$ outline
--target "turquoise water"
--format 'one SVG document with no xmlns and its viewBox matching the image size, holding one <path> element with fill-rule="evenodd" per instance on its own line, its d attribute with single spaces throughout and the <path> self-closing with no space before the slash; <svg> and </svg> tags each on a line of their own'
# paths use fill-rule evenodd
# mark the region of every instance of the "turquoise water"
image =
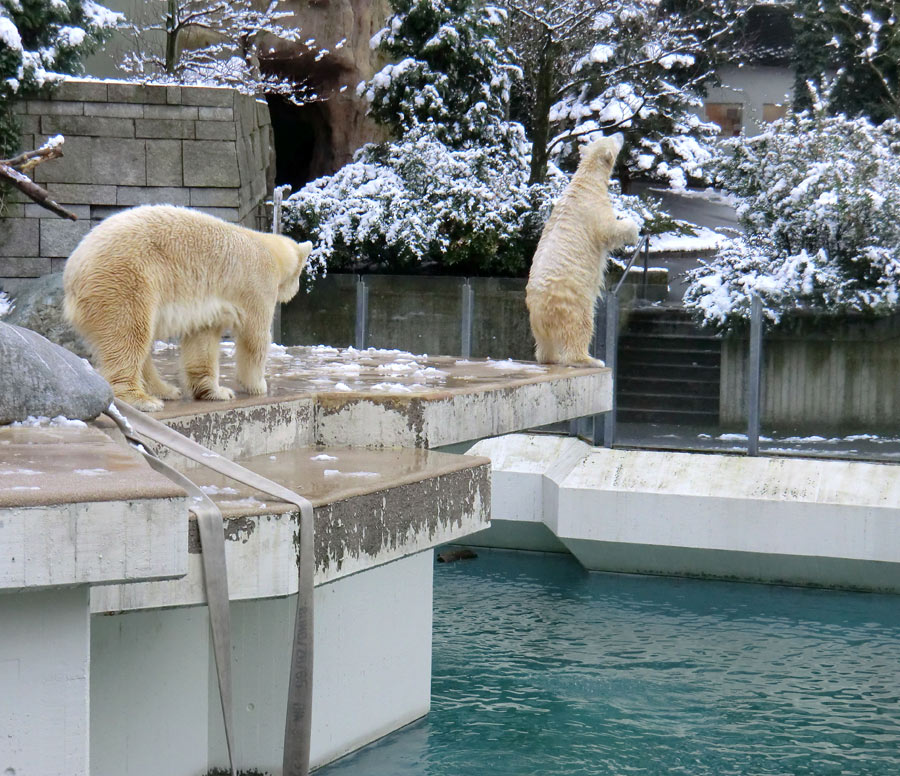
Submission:
<svg viewBox="0 0 900 776">
<path fill-rule="evenodd" d="M 569 558 L 480 551 L 476 560 L 436 565 L 432 713 L 426 718 L 316 773 L 320 776 L 544 776 L 685 774 L 690 776 L 831 775 L 900 774 L 900 597 L 688 580 L 586 573 Z"/>
</svg>

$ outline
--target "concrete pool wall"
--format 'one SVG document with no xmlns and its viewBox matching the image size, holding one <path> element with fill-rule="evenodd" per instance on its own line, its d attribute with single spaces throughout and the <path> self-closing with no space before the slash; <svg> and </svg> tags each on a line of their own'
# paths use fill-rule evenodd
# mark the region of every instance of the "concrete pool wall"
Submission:
<svg viewBox="0 0 900 776">
<path fill-rule="evenodd" d="M 594 448 L 579 440 L 545 435 L 515 434 L 477 442 L 468 452 L 492 459 L 492 526 L 465 539 L 467 544 L 572 553 L 588 570 L 690 576 L 890 592 L 900 592 L 900 470 L 893 464 L 790 458 L 758 458 L 728 455 Z"/>
</svg>

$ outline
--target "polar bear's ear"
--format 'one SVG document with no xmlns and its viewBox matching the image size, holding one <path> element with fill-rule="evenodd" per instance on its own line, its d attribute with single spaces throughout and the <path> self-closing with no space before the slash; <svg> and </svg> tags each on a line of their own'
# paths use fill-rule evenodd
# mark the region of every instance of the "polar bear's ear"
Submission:
<svg viewBox="0 0 900 776">
<path fill-rule="evenodd" d="M 311 253 L 313 245 L 310 241 L 307 241 L 297 244 L 298 266 L 302 271 Z"/>
<path fill-rule="evenodd" d="M 616 153 L 618 154 L 621 150 L 624 144 L 624 135 L 620 132 L 614 133 L 610 138 L 616 145 Z"/>
</svg>

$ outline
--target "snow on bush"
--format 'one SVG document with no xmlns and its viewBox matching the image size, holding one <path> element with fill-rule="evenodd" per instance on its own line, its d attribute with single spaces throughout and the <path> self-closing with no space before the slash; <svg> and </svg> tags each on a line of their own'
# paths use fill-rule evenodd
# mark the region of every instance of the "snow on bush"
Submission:
<svg viewBox="0 0 900 776">
<path fill-rule="evenodd" d="M 705 322 L 724 330 L 737 327 L 748 317 L 752 295 L 760 295 L 766 319 L 777 324 L 788 310 L 799 308 L 830 314 L 854 311 L 878 316 L 897 310 L 900 292 L 900 123 L 891 120 L 877 127 L 864 118 L 851 119 L 842 115 L 828 116 L 821 103 L 811 110 L 774 122 L 764 134 L 751 138 L 741 137 L 725 142 L 717 164 L 717 184 L 739 197 L 738 214 L 747 234 L 731 243 L 706 265 L 691 272 L 685 303 Z"/>
<path fill-rule="evenodd" d="M 509 50 L 498 44 L 497 35 L 506 19 L 506 11 L 489 5 L 483 6 L 469 0 L 392 0 L 393 14 L 371 40 L 371 45 L 393 60 L 367 82 L 359 84 L 358 93 L 369 101 L 372 118 L 391 128 L 398 137 L 415 126 L 430 122 L 439 140 L 457 147 L 472 141 L 491 143 L 515 141 L 517 126 L 507 122 L 511 85 L 521 74 Z"/>
<path fill-rule="evenodd" d="M 499 145 L 475 145 L 460 150 L 449 147 L 438 138 L 430 125 L 413 128 L 399 141 L 379 146 L 369 144 L 358 151 L 353 162 L 340 169 L 335 175 L 314 180 L 287 200 L 284 219 L 286 231 L 314 239 L 315 247 L 309 262 L 318 270 L 344 268 L 357 263 L 379 264 L 396 271 L 427 263 L 514 274 L 524 270 L 528 248 L 533 248 L 552 201 L 566 184 L 566 177 L 558 172 L 546 183 L 528 186 L 528 166 L 524 156 Z"/>
</svg>

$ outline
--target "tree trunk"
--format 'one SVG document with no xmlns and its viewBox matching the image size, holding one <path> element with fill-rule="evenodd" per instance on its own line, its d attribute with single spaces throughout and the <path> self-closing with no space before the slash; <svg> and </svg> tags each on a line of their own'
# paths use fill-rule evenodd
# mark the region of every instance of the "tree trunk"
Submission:
<svg viewBox="0 0 900 776">
<path fill-rule="evenodd" d="M 167 74 L 174 74 L 178 58 L 177 45 L 178 29 L 177 6 L 178 0 L 167 0 L 166 33 L 165 70 Z"/>
<path fill-rule="evenodd" d="M 533 118 L 532 152 L 529 183 L 543 183 L 546 177 L 549 153 L 550 125 L 549 113 L 553 103 L 553 92 L 557 50 L 558 46 L 552 39 L 552 33 L 548 30 L 541 52 L 541 59 L 536 79 Z"/>
</svg>

